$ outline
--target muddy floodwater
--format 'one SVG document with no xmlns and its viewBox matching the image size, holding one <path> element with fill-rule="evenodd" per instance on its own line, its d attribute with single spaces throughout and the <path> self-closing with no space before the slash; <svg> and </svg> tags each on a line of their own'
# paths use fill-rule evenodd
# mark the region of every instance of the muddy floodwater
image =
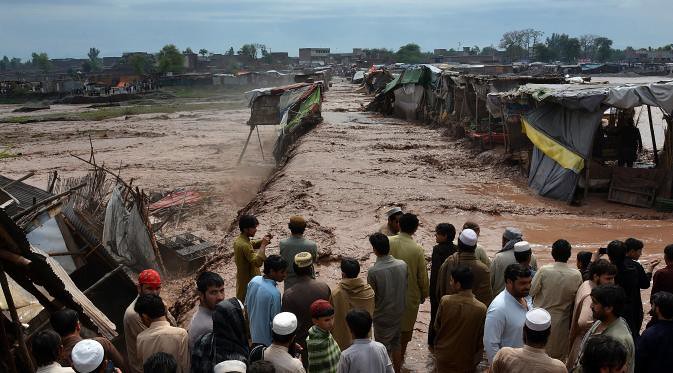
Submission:
<svg viewBox="0 0 673 373">
<path fill-rule="evenodd" d="M 595 250 L 612 240 L 636 237 L 645 242 L 644 261 L 662 257 L 663 247 L 673 241 L 673 221 L 670 214 L 608 203 L 605 195 L 592 195 L 584 206 L 576 207 L 537 196 L 528 189 L 520 168 L 500 163 L 500 153 L 496 150 L 480 153 L 464 140 L 453 140 L 444 136 L 442 130 L 359 111 L 369 98 L 354 92 L 355 87 L 344 82 L 335 84 L 327 93 L 323 107 L 324 122 L 300 140 L 286 164 L 275 172 L 261 191 L 252 200 L 245 210 L 258 216 L 261 223 L 259 234 L 272 233 L 275 237 L 268 252 L 277 253 L 277 240 L 288 235 L 286 224 L 289 216 L 300 213 L 309 221 L 306 237 L 317 242 L 322 260 L 318 277 L 333 286 L 341 277 L 337 259 L 345 255 L 362 260 L 362 277 L 375 260 L 366 236 L 378 230 L 385 220 L 384 212 L 395 204 L 419 216 L 421 225 L 415 237 L 430 257 L 434 239 L 434 226 L 442 221 L 460 228 L 467 219 L 481 224 L 480 242 L 492 257 L 499 249 L 504 227 L 518 226 L 532 245 L 541 265 L 551 262 L 550 247 L 555 240 L 563 237 L 572 243 L 574 250 Z M 429 301 L 421 306 L 413 340 L 406 357 L 405 369 L 425 373 L 432 365 L 426 345 L 429 316 Z M 207 267 L 225 275 L 231 295 L 235 285 L 235 267 L 231 258 L 231 242 L 238 233 L 235 229 L 225 237 L 223 251 L 214 257 Z M 183 287 L 182 296 L 189 296 L 194 285 Z M 194 303 L 186 301 L 179 309 L 189 309 Z M 644 291 L 643 300 L 649 300 L 649 294 Z"/>
<path fill-rule="evenodd" d="M 0 161 L 0 173 L 17 178 L 33 169 L 39 174 L 28 182 L 44 188 L 49 170 L 58 170 L 61 175 L 80 176 L 87 168 L 68 154 L 88 155 L 90 133 L 97 151 L 96 160 L 113 168 L 121 168 L 121 175 L 146 189 L 169 190 L 182 187 L 205 191 L 209 199 L 175 227 L 169 226 L 172 231 L 189 231 L 222 245 L 210 258 L 205 268 L 220 273 L 225 279 L 227 296 L 235 295 L 235 273 L 231 245 L 238 232 L 229 228 L 239 209 L 257 215 L 260 222 L 259 236 L 269 232 L 275 236 L 267 253 L 278 253 L 278 240 L 288 235 L 287 222 L 290 215 L 301 214 L 309 221 L 306 237 L 317 242 L 321 261 L 317 268 L 319 278 L 333 286 L 342 277 L 337 262 L 343 255 L 361 259 L 363 278 L 375 259 L 366 237 L 385 223 L 384 212 L 394 204 L 418 215 L 421 225 L 415 237 L 429 258 L 434 244 L 434 226 L 441 222 L 451 223 L 459 229 L 466 220 L 476 221 L 481 227 L 480 243 L 492 257 L 499 249 L 504 227 L 517 226 L 532 245 L 540 264 L 551 263 L 550 246 L 556 239 L 563 238 L 571 242 L 574 250 L 595 250 L 612 240 L 635 237 L 645 241 L 643 261 L 661 258 L 664 246 L 673 242 L 673 220 L 669 214 L 606 202 L 606 195 L 591 195 L 585 204 L 578 207 L 540 197 L 530 191 L 520 168 L 502 163 L 499 149 L 480 152 L 467 141 L 444 137 L 444 130 L 360 111 L 371 98 L 355 92 L 356 86 L 338 80 L 326 94 L 323 109 L 324 122 L 300 140 L 283 166 L 276 168 L 269 158 L 276 132 L 272 127 L 261 128 L 261 139 L 268 158 L 264 159 L 256 141 L 252 142 L 241 166 L 235 163 L 247 134 L 248 109 L 206 110 L 157 115 L 143 115 L 92 122 L 50 122 L 22 124 L 0 124 L 0 140 L 21 156 Z M 429 316 L 429 300 L 422 305 L 405 362 L 407 371 L 428 372 L 433 365 L 426 345 Z M 186 327 L 195 306 L 194 281 L 191 276 L 170 282 L 162 293 Z M 650 295 L 645 291 L 642 298 L 647 303 Z M 1 114 L 11 108 L 0 108 Z"/>
</svg>

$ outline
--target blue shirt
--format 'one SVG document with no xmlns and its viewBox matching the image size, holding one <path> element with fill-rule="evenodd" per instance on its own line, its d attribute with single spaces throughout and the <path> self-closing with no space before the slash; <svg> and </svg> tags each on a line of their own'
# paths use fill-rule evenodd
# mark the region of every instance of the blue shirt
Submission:
<svg viewBox="0 0 673 373">
<path fill-rule="evenodd" d="M 247 287 L 247 293 L 245 301 L 245 306 L 248 313 L 252 343 L 260 343 L 266 346 L 270 346 L 272 342 L 272 322 L 274 317 L 281 312 L 281 296 L 274 280 L 266 278 L 262 276 L 255 276 L 249 283 Z"/>
<path fill-rule="evenodd" d="M 516 348 L 523 347 L 523 327 L 525 323 L 527 311 L 533 308 L 530 296 L 524 298 L 528 308 L 524 308 L 506 289 L 495 297 L 488 308 L 485 322 L 483 342 L 489 364 L 492 364 L 495 354 L 503 347 L 511 347 Z"/>
</svg>

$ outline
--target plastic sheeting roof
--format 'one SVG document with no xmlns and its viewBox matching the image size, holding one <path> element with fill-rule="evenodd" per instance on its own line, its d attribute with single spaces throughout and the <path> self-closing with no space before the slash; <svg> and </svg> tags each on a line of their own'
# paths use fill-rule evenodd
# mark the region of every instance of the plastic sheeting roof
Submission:
<svg viewBox="0 0 673 373">
<path fill-rule="evenodd" d="M 571 109 L 582 109 L 588 111 L 594 111 L 599 110 L 601 105 L 608 105 L 623 109 L 633 108 L 638 106 L 647 105 L 659 107 L 667 114 L 673 113 L 673 81 L 662 81 L 657 83 L 637 84 L 527 84 L 513 91 L 501 93 L 493 93 L 488 96 L 496 95 L 506 99 L 524 96 L 529 96 L 538 101 L 550 101 L 555 102 Z"/>
</svg>

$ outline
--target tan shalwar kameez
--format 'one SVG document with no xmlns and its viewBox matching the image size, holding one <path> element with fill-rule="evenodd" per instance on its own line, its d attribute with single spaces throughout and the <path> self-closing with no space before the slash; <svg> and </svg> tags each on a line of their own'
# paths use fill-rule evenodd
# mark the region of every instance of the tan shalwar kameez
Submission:
<svg viewBox="0 0 673 373">
<path fill-rule="evenodd" d="M 592 289 L 596 286 L 593 281 L 587 280 L 582 283 L 576 294 L 574 308 L 572 316 L 569 338 L 570 345 L 569 349 L 570 351 L 566 362 L 569 369 L 572 367 L 579 354 L 582 340 L 587 331 L 590 329 L 594 321 L 591 305 L 592 301 L 590 296 Z"/>
<path fill-rule="evenodd" d="M 523 348 L 502 347 L 496 354 L 491 368 L 490 373 L 568 373 L 565 364 L 559 360 L 552 358 L 546 354 L 545 349 L 535 348 L 525 344 Z"/>
<path fill-rule="evenodd" d="M 551 314 L 551 334 L 545 349 L 550 357 L 566 361 L 569 347 L 569 335 L 571 315 L 577 291 L 582 283 L 582 275 L 577 269 L 569 267 L 567 263 L 558 262 L 540 267 L 533 279 L 530 292 L 534 306 L 543 308 Z"/>
</svg>

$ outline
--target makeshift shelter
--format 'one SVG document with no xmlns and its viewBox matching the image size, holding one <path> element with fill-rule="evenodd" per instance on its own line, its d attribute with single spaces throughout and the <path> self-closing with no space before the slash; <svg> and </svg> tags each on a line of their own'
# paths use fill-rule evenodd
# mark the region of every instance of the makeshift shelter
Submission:
<svg viewBox="0 0 673 373">
<path fill-rule="evenodd" d="M 600 167 L 607 161 L 614 161 L 616 156 L 596 151 L 606 137 L 604 133 L 619 129 L 618 125 L 602 124 L 603 113 L 610 107 L 625 111 L 647 104 L 654 149 L 654 167 L 637 169 L 617 168 L 607 174 L 610 183 L 609 200 L 640 206 L 652 206 L 656 197 L 669 198 L 671 194 L 671 179 L 673 172 L 673 134 L 671 130 L 673 106 L 673 81 L 647 84 L 527 84 L 509 92 L 489 93 L 488 107 L 491 115 L 499 117 L 508 114 L 507 106 L 520 106 L 519 115 L 523 133 L 533 145 L 529 174 L 529 186 L 541 195 L 570 202 L 574 199 L 577 186 L 582 184 L 586 196 L 593 182 L 591 169 L 595 166 Z M 651 106 L 660 108 L 668 124 L 665 134 L 663 153 L 658 155 L 651 118 Z"/>
<path fill-rule="evenodd" d="M 279 135 L 275 143 L 273 153 L 275 158 L 278 163 L 285 157 L 287 149 L 301 136 L 322 121 L 321 111 L 323 84 L 319 83 L 299 83 L 282 87 L 262 88 L 246 92 L 246 96 L 251 110 L 251 116 L 248 122 L 250 129 L 249 135 L 239 158 L 240 162 L 246 150 L 253 131 L 260 125 L 279 125 Z M 260 139 L 260 150 L 262 146 Z"/>
<path fill-rule="evenodd" d="M 0 300 L 0 307 L 9 313 L 11 321 L 7 319 L 4 312 L 0 315 L 2 351 L 4 355 L 3 360 L 9 367 L 10 371 L 31 371 L 32 369 L 25 345 L 26 337 L 46 326 L 49 321 L 49 313 L 66 306 L 78 312 L 80 320 L 84 326 L 105 337 L 112 340 L 118 335 L 115 324 L 97 307 L 93 303 L 86 294 L 88 290 L 82 291 L 64 269 L 52 256 L 30 244 L 25 232 L 25 228 L 21 227 L 0 207 L 0 280 L 3 290 L 3 294 Z M 56 205 L 49 205 L 37 213 L 36 219 L 41 220 L 44 214 L 49 215 L 55 213 Z M 30 226 L 40 224 L 30 221 Z M 27 324 L 28 328 L 24 331 L 23 324 Z M 6 278 L 5 273 L 9 275 L 10 280 Z"/>
<path fill-rule="evenodd" d="M 367 106 L 367 110 L 372 111 L 377 111 L 388 115 L 392 115 L 409 120 L 424 120 L 423 109 L 426 104 L 432 105 L 430 92 L 437 86 L 441 70 L 431 65 L 413 65 L 408 67 L 396 78 L 389 82 L 381 92 L 377 94 L 372 102 Z"/>
<path fill-rule="evenodd" d="M 372 67 L 363 77 L 361 81 L 364 90 L 369 94 L 374 94 L 379 92 L 385 89 L 386 85 L 396 78 L 388 70 L 381 68 Z"/>
</svg>

